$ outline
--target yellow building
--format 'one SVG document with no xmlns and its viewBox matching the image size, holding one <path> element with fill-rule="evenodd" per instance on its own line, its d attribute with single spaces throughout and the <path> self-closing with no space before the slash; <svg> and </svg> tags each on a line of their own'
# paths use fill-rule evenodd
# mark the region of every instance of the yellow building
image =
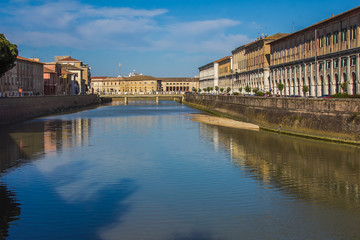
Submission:
<svg viewBox="0 0 360 240">
<path fill-rule="evenodd" d="M 245 87 L 248 86 L 252 89 L 257 88 L 262 92 L 266 92 L 270 90 L 270 54 L 271 52 L 270 47 L 270 43 L 289 34 L 282 33 L 278 33 L 271 36 L 261 37 L 255 41 L 245 45 L 241 46 L 236 49 L 232 51 L 234 61 L 232 63 L 234 70 L 235 75 L 234 86 L 235 89 L 242 88 L 242 93 L 246 92 L 245 91 Z"/>
<path fill-rule="evenodd" d="M 230 56 L 226 56 L 228 57 L 225 57 L 214 62 L 217 63 L 218 63 L 218 84 L 214 87 L 218 86 L 220 90 L 222 88 L 225 90 L 230 87 L 231 89 L 232 90 L 233 90 L 233 86 L 232 69 L 232 57 Z"/>
<path fill-rule="evenodd" d="M 194 88 L 197 89 L 199 88 L 199 79 L 197 78 L 160 78 L 162 85 L 162 92 L 170 93 L 181 92 L 192 92 Z"/>
<path fill-rule="evenodd" d="M 93 77 L 92 80 L 94 91 L 94 93 L 103 94 L 152 94 L 161 92 L 161 80 L 158 79 L 151 76 L 132 76 L 130 77 Z"/>
<path fill-rule="evenodd" d="M 66 70 L 72 72 L 76 74 L 75 79 L 79 86 L 79 93 L 82 94 L 90 93 L 91 91 L 91 68 L 89 65 L 85 64 L 81 61 L 73 58 L 70 56 L 55 56 L 55 62 L 57 62 L 63 65 L 67 65 Z M 81 71 L 80 75 L 78 71 L 75 72 L 71 70 L 77 70 L 80 69 Z M 69 65 L 74 66 L 73 69 L 70 68 Z"/>
<path fill-rule="evenodd" d="M 282 83 L 285 87 L 283 93 L 286 95 L 304 95 L 303 91 L 303 86 L 308 86 L 309 90 L 308 95 L 317 97 L 324 95 L 329 95 L 342 92 L 340 85 L 346 82 L 348 94 L 360 94 L 359 79 L 359 70 L 360 38 L 359 34 L 360 16 L 360 6 L 338 15 L 337 15 L 270 43 L 271 47 L 271 85 L 278 93 L 277 84 Z"/>
</svg>

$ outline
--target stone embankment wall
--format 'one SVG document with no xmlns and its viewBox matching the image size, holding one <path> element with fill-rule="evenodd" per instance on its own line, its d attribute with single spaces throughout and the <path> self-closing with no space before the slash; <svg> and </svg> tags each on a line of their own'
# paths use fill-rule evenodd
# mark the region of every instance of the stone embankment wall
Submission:
<svg viewBox="0 0 360 240">
<path fill-rule="evenodd" d="M 61 112 L 69 109 L 73 109 L 87 106 L 100 103 L 101 99 L 96 95 L 73 95 L 71 96 L 43 96 L 8 98 L 0 98 L 0 124 L 6 124 L 25 120 L 40 116 Z"/>
<path fill-rule="evenodd" d="M 342 139 L 359 142 L 360 144 L 360 99 L 337 99 L 305 98 L 263 97 L 233 96 L 213 95 L 186 94 L 185 101 L 191 103 L 199 105 L 209 110 L 226 114 L 241 120 L 255 123 L 264 128 L 279 131 L 287 131 L 291 133 Z"/>
</svg>

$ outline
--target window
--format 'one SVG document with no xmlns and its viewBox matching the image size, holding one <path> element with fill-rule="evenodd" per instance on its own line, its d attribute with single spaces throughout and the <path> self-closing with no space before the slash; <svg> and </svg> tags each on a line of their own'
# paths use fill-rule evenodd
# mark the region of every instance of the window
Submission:
<svg viewBox="0 0 360 240">
<path fill-rule="evenodd" d="M 341 67 L 343 67 L 347 66 L 347 58 L 343 58 L 341 62 Z"/>
<path fill-rule="evenodd" d="M 341 41 L 343 42 L 347 41 L 347 28 L 343 28 L 345 29 L 342 29 L 341 34 Z"/>
<path fill-rule="evenodd" d="M 331 43 L 331 34 L 326 34 L 326 46 L 329 46 Z"/>
<path fill-rule="evenodd" d="M 330 69 L 331 67 L 331 61 L 327 61 L 326 66 L 327 69 Z"/>
<path fill-rule="evenodd" d="M 350 60 L 350 64 L 351 66 L 355 66 L 356 64 L 356 57 L 351 57 Z"/>
<path fill-rule="evenodd" d="M 338 42 L 338 38 L 339 32 L 337 31 L 336 30 L 333 34 L 333 44 L 337 44 Z"/>
<path fill-rule="evenodd" d="M 354 25 L 350 27 L 350 40 L 352 40 L 356 39 L 356 27 L 357 29 L 356 25 Z"/>
<path fill-rule="evenodd" d="M 319 71 L 323 69 L 323 62 L 320 62 L 319 65 Z"/>
<path fill-rule="evenodd" d="M 323 36 L 320 36 L 319 39 L 319 48 L 322 48 L 323 46 Z"/>
</svg>

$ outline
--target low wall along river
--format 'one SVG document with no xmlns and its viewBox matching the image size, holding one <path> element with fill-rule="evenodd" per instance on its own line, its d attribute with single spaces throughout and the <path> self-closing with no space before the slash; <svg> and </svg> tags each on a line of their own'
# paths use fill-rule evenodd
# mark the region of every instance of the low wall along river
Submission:
<svg viewBox="0 0 360 240">
<path fill-rule="evenodd" d="M 224 114 L 242 120 L 258 124 L 264 129 L 317 138 L 324 138 L 328 140 L 339 141 L 347 141 L 350 143 L 360 144 L 360 99 L 333 99 L 311 98 L 260 97 L 238 96 L 210 95 L 190 94 L 186 94 L 185 102 L 196 105 L 200 108 Z"/>
<path fill-rule="evenodd" d="M 70 109 L 84 107 L 101 102 L 100 98 L 96 95 L 73 95 L 69 96 L 43 96 L 8 98 L 0 98 L 0 124 L 6 124 L 25 120 L 40 116 L 61 112 Z"/>
</svg>

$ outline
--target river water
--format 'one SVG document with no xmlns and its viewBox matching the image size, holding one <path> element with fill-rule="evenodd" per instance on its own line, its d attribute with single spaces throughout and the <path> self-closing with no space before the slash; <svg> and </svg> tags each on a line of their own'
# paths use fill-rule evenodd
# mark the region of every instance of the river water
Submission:
<svg viewBox="0 0 360 240">
<path fill-rule="evenodd" d="M 360 239 L 360 148 L 280 135 L 263 131 L 242 130 L 208 125 L 191 121 L 187 114 L 199 112 L 184 105 L 168 101 L 161 101 L 159 105 L 145 102 L 135 102 L 126 106 L 116 103 L 69 114 L 50 116 L 0 129 L 0 239 L 120 239 L 173 239 L 177 240 L 196 239 Z"/>
</svg>

